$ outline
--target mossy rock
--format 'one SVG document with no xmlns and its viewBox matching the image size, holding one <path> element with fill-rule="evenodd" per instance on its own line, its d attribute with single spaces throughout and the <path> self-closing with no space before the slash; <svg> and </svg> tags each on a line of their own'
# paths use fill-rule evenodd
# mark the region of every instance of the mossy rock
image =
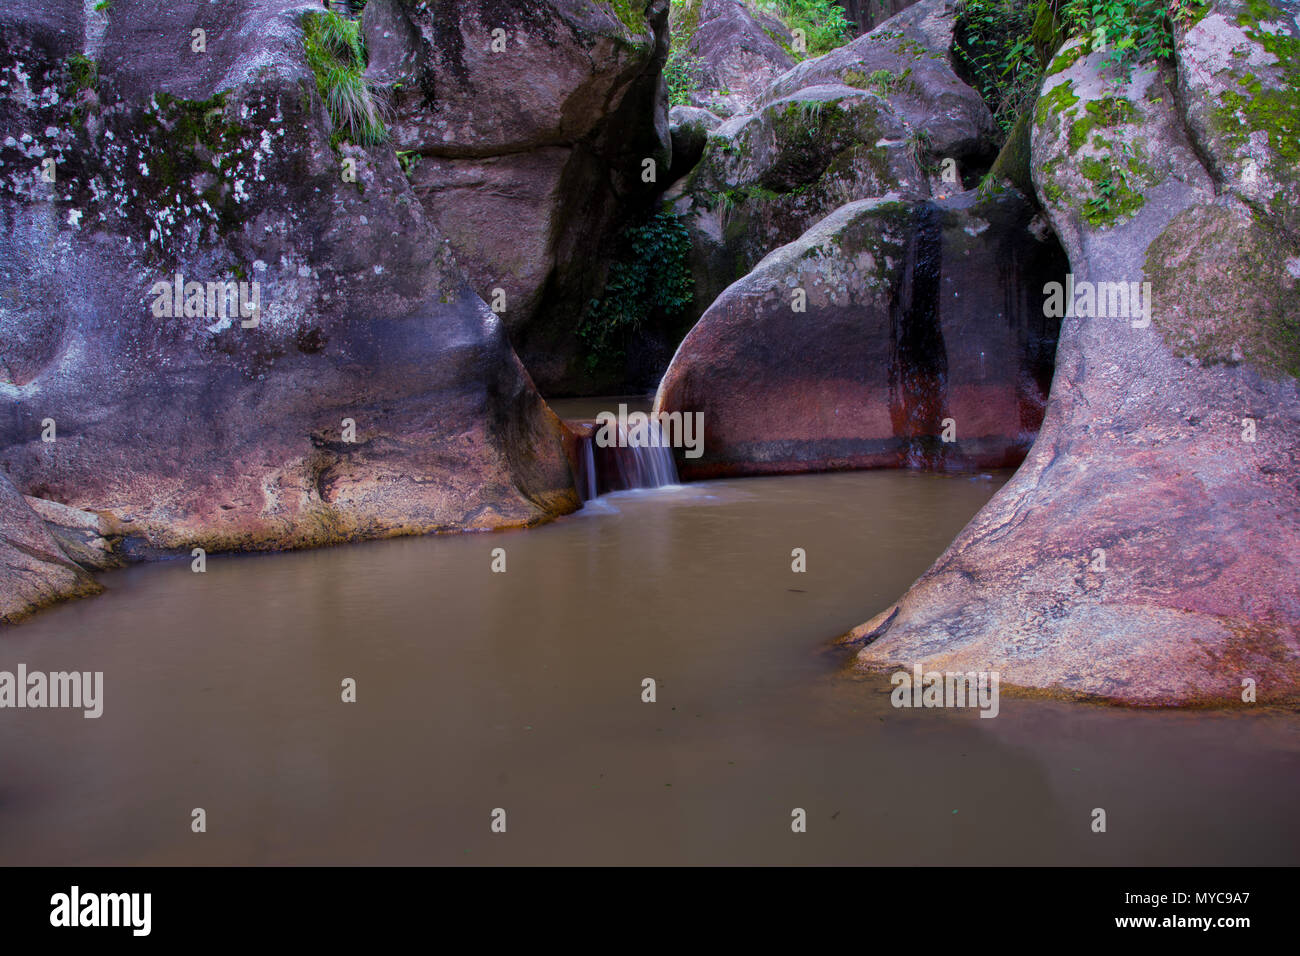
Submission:
<svg viewBox="0 0 1300 956">
<path fill-rule="evenodd" d="M 1033 197 L 1034 189 L 1031 168 L 1031 114 L 1027 112 L 1022 114 L 1012 127 L 1004 144 L 987 175 L 986 182 L 997 183 L 1009 183 L 1025 195 Z"/>
<path fill-rule="evenodd" d="M 1264 221 L 1238 208 L 1199 205 L 1178 215 L 1147 250 L 1145 272 L 1152 284 L 1153 320 L 1174 352 L 1204 365 L 1247 364 L 1266 375 L 1300 377 L 1300 248 Z"/>
</svg>

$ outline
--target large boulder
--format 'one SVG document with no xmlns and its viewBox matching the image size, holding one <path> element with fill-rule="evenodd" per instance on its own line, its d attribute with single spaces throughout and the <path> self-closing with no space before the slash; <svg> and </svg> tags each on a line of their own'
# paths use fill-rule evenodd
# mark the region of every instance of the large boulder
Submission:
<svg viewBox="0 0 1300 956">
<path fill-rule="evenodd" d="M 779 19 L 740 0 L 689 0 L 673 9 L 674 31 L 687 36 L 685 51 L 698 69 L 699 91 L 692 96 L 698 105 L 729 116 L 751 110 L 767 86 L 796 63 L 791 50 L 792 35 Z"/>
<path fill-rule="evenodd" d="M 993 120 L 981 96 L 958 77 L 953 56 L 954 32 L 960 6 L 953 0 L 921 0 L 859 38 L 820 57 L 800 63 L 772 83 L 759 100 L 760 107 L 809 87 L 833 84 L 880 91 L 907 125 L 925 132 L 928 147 L 934 156 L 955 159 L 959 165 L 986 164 L 996 150 Z"/>
<path fill-rule="evenodd" d="M 319 6 L 282 0 L 244 0 L 222 5 L 116 0 L 106 18 L 78 0 L 40 0 L 1 14 L 0 211 L 6 239 L 0 246 L 0 464 L 21 492 L 95 517 L 53 518 L 87 530 L 92 545 L 111 527 L 110 552 L 137 558 L 190 549 L 263 549 L 316 545 L 365 537 L 531 524 L 577 505 L 557 421 L 511 350 L 502 325 L 471 288 L 444 240 L 412 192 L 391 145 L 366 148 L 340 144 L 302 51 L 302 16 Z M 246 292 L 243 311 L 215 285 Z M 42 159 L 57 159 L 55 182 L 42 177 Z M 205 52 L 192 49 L 191 28 L 204 30 Z"/>
<path fill-rule="evenodd" d="M 709 306 L 727 285 L 748 273 L 766 253 L 795 239 L 830 212 L 850 201 L 889 195 L 911 200 L 952 192 L 973 183 L 995 154 L 993 117 L 978 94 L 956 77 L 949 58 L 955 13 L 949 0 L 925 0 L 853 43 L 798 65 L 774 81 L 763 93 L 754 112 L 733 117 L 709 132 L 699 164 L 668 193 L 674 209 L 691 230 L 696 316 Z"/>
<path fill-rule="evenodd" d="M 1186 122 L 1203 148 L 1209 170 L 1218 185 L 1264 215 L 1294 238 L 1300 238 L 1300 100 L 1295 95 L 1295 86 L 1300 77 L 1300 43 L 1296 36 L 1293 6 L 1272 3 L 1267 0 L 1220 0 L 1197 22 L 1180 28 L 1177 46 L 1179 98 L 1186 106 Z"/>
<path fill-rule="evenodd" d="M 1018 464 L 1041 423 L 1059 321 L 1043 314 L 1041 290 L 1045 282 L 1064 278 L 1065 258 L 1028 201 L 1012 189 L 981 199 L 975 190 L 941 201 L 864 200 L 843 206 L 797 240 L 771 253 L 748 275 L 727 289 L 682 342 L 655 399 L 657 411 L 702 412 L 705 438 L 702 457 L 678 461 L 682 476 L 691 478 L 873 467 L 983 468 Z"/>
<path fill-rule="evenodd" d="M 912 198 L 929 193 L 918 142 L 880 96 L 846 87 L 828 85 L 801 90 L 754 113 L 733 118 L 710 131 L 701 160 L 680 187 L 668 193 L 675 213 L 688 224 L 692 240 L 691 266 L 695 282 L 695 312 L 702 312 L 726 286 L 748 273 L 768 252 L 794 239 L 838 207 L 857 199 L 889 195 Z"/>
<path fill-rule="evenodd" d="M 1064 320 L 1047 420 L 1025 464 L 903 598 L 852 633 L 863 668 L 921 665 L 939 671 L 995 670 L 1011 685 L 1146 705 L 1241 702 L 1252 685 L 1260 701 L 1300 700 L 1300 257 L 1286 202 L 1290 119 L 1228 101 L 1245 127 L 1238 134 L 1213 131 L 1214 102 L 1190 102 L 1177 93 L 1175 71 L 1146 64 L 1128 76 L 1102 72 L 1103 52 L 1084 55 L 1076 41 L 1062 50 L 1044 83 L 1033 130 L 1033 170 L 1041 199 L 1068 253 L 1077 288 L 1076 312 Z M 1177 35 L 1178 78 L 1193 64 L 1214 64 L 1205 90 L 1252 89 L 1259 103 L 1300 103 L 1293 57 L 1300 39 L 1296 2 L 1247 9 L 1215 0 L 1204 19 Z M 1086 302 L 1083 283 L 1150 283 L 1150 322 Z"/>
<path fill-rule="evenodd" d="M 621 221 L 640 213 L 660 188 L 672 162 L 662 70 L 667 51 L 667 0 L 621 0 L 617 3 L 562 0 L 402 3 L 397 0 L 370 0 L 363 16 L 370 55 L 368 75 L 391 91 L 393 146 L 402 153 L 413 189 L 430 221 L 448 238 L 476 293 L 497 308 L 523 361 L 544 392 L 563 393 L 599 388 L 582 364 L 575 319 L 604 284 L 605 255 Z M 657 163 L 653 182 L 643 175 L 645 159 Z"/>
</svg>

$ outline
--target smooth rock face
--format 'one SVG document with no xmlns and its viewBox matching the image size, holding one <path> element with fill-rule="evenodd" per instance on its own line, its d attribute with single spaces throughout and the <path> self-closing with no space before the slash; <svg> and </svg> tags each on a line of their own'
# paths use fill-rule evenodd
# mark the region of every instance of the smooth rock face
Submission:
<svg viewBox="0 0 1300 956">
<path fill-rule="evenodd" d="M 1299 260 L 1285 206 L 1243 204 L 1279 160 L 1260 154 L 1255 183 L 1239 180 L 1221 144 L 1206 136 L 1201 103 L 1182 115 L 1167 73 L 1141 69 L 1117 86 L 1097 73 L 1100 54 L 1078 58 L 1067 46 L 1044 84 L 1033 133 L 1033 168 L 1038 190 L 1080 282 L 1152 282 L 1152 324 L 1093 313 L 1065 319 L 1047 420 L 1024 466 L 899 603 L 852 632 L 863 668 L 921 665 L 939 671 L 997 670 L 1007 684 L 1136 704 L 1238 703 L 1251 680 L 1261 703 L 1300 700 L 1300 346 L 1298 280 L 1287 264 Z M 1179 62 L 1207 62 L 1225 29 L 1212 18 L 1231 7 L 1217 5 L 1179 41 Z M 1231 74 L 1215 78 L 1216 88 L 1237 88 L 1261 50 L 1241 46 L 1241 55 L 1215 61 Z M 1300 97 L 1287 75 L 1254 73 L 1267 97 Z M 1297 37 L 1296 4 L 1290 2 L 1274 36 Z M 1243 139 L 1262 151 L 1270 131 L 1246 129 Z M 1118 167 L 1128 175 L 1109 195 L 1100 187 Z"/>
<path fill-rule="evenodd" d="M 604 282 L 603 255 L 622 221 L 639 212 L 662 186 L 672 162 L 665 90 L 660 72 L 667 53 L 667 0 L 635 0 L 613 4 L 576 0 L 530 0 L 523 2 L 441 0 L 419 5 L 373 0 L 364 13 L 371 77 L 392 89 L 393 146 L 407 156 L 410 183 L 426 215 L 449 241 L 478 295 L 492 304 L 500 289 L 504 310 L 499 312 L 523 361 L 544 391 L 559 394 L 596 388 L 582 365 L 575 320 Z M 643 161 L 656 161 L 655 182 L 643 181 Z"/>
<path fill-rule="evenodd" d="M 853 43 L 790 69 L 764 91 L 754 112 L 734 117 L 710 131 L 700 162 L 668 195 L 692 232 L 696 313 L 702 313 L 729 284 L 748 273 L 767 252 L 796 239 L 816 222 L 848 202 L 891 194 L 908 200 L 954 193 L 994 156 L 992 116 L 978 94 L 958 79 L 949 62 L 954 9 L 946 0 L 925 0 Z M 943 161 L 953 162 L 955 183 L 942 181 Z"/>
<path fill-rule="evenodd" d="M 90 576 L 66 557 L 41 520 L 4 476 L 0 474 L 0 625 L 13 624 L 34 611 L 59 600 L 98 593 L 101 589 Z"/>
<path fill-rule="evenodd" d="M 789 50 L 792 36 L 778 18 L 749 7 L 743 0 L 696 0 L 693 8 L 682 7 L 682 16 L 698 16 L 698 24 L 687 46 L 688 53 L 699 58 L 701 68 L 699 106 L 727 115 L 749 111 L 770 82 L 793 66 L 795 61 Z"/>
<path fill-rule="evenodd" d="M 704 413 L 704 456 L 678 460 L 683 478 L 875 467 L 983 468 L 1014 465 L 1023 457 L 1042 419 L 1059 321 L 1044 317 L 1040 291 L 1046 282 L 1064 278 L 1065 258 L 1025 198 L 1009 190 L 981 201 L 973 190 L 937 203 L 866 200 L 843 206 L 796 241 L 769 254 L 752 273 L 728 288 L 683 341 L 659 388 L 656 410 Z M 944 441 L 945 421 L 951 421 L 953 442 Z"/>
<path fill-rule="evenodd" d="M 475 294 L 404 177 L 391 146 L 330 148 L 331 126 L 300 48 L 299 16 L 316 5 L 239 2 L 218 7 L 116 0 L 105 34 L 76 2 L 45 3 L 3 14 L 1 125 L 12 137 L 0 145 L 0 210 L 7 238 L 0 248 L 0 465 L 20 492 L 93 514 L 111 534 L 111 552 L 133 558 L 190 550 L 285 548 L 399 534 L 526 525 L 577 507 L 559 426 L 512 351 L 500 321 Z M 181 274 L 185 283 L 258 283 L 257 324 L 203 288 L 175 311 L 171 294 L 154 289 Z M 176 68 L 189 49 L 190 24 L 203 19 L 212 62 L 192 72 Z M 99 61 L 98 85 L 79 93 L 68 57 L 87 47 Z M 40 159 L 58 157 L 56 183 L 41 180 Z M 355 183 L 343 175 L 345 159 L 355 161 Z M 157 23 L 183 23 L 183 31 L 158 31 Z M 153 94 L 163 86 L 188 99 Z"/>
</svg>

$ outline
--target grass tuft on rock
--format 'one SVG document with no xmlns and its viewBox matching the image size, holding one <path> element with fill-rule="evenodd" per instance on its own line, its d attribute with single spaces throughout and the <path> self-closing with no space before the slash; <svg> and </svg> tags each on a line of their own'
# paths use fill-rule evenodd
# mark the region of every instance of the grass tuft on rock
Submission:
<svg viewBox="0 0 1300 956">
<path fill-rule="evenodd" d="M 362 145 L 375 145 L 386 141 L 388 135 L 384 122 L 388 109 L 382 93 L 365 80 L 366 53 L 359 20 L 351 20 L 330 12 L 308 13 L 303 19 L 303 43 L 308 64 L 312 70 L 321 96 L 335 125 L 337 137 Z"/>
</svg>

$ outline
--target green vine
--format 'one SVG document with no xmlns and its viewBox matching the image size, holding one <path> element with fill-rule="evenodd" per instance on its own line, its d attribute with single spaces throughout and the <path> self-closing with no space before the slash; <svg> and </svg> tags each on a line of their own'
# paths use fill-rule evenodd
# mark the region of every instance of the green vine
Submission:
<svg viewBox="0 0 1300 956">
<path fill-rule="evenodd" d="M 592 299 L 576 333 L 585 345 L 588 372 L 594 372 L 605 363 L 614 364 L 624 360 L 631 335 L 653 317 L 671 318 L 681 315 L 693 302 L 694 283 L 689 264 L 691 240 L 685 225 L 670 211 L 658 211 L 643 223 L 626 228 L 616 243 L 616 253 L 608 273 L 602 297 Z"/>
</svg>

